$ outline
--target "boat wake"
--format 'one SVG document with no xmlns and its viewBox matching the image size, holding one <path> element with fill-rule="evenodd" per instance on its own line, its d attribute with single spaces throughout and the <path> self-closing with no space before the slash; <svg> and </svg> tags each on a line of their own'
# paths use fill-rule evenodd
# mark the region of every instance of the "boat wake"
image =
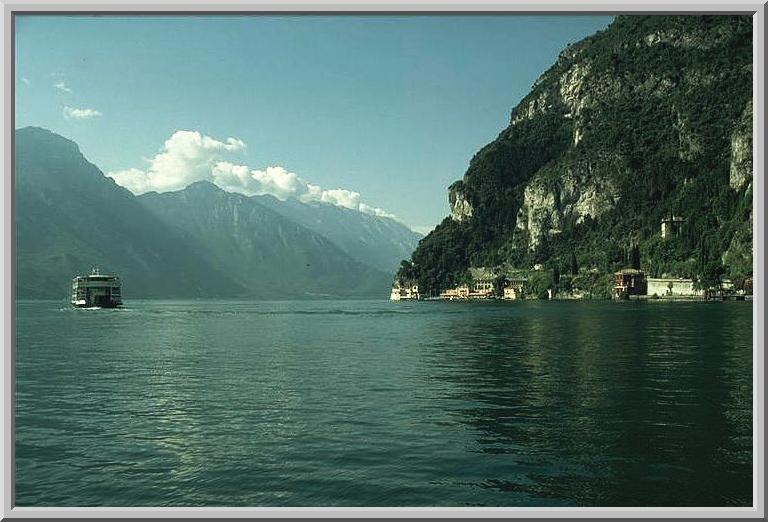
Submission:
<svg viewBox="0 0 768 522">
<path fill-rule="evenodd" d="M 59 308 L 59 311 L 67 312 L 72 311 L 95 311 L 99 310 L 110 311 L 133 311 L 133 309 L 124 307 L 79 307 L 66 306 Z"/>
</svg>

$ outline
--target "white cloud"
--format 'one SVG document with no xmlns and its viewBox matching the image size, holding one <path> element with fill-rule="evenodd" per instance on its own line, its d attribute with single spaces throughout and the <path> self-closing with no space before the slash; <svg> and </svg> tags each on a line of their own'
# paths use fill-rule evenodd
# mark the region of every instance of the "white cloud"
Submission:
<svg viewBox="0 0 768 522">
<path fill-rule="evenodd" d="M 380 217 L 390 218 L 399 221 L 401 220 L 394 214 L 386 211 L 378 207 L 371 207 L 366 204 L 362 203 L 360 205 L 360 211 L 362 212 Z"/>
<path fill-rule="evenodd" d="M 63 92 L 72 94 L 71 93 L 73 92 L 71 88 L 69 88 L 63 80 L 60 80 L 53 84 L 55 88 Z"/>
<path fill-rule="evenodd" d="M 28 86 L 32 84 L 31 83 L 29 79 L 25 77 L 21 77 L 21 80 L 24 84 Z"/>
<path fill-rule="evenodd" d="M 176 131 L 164 144 L 162 149 L 149 162 L 149 166 L 145 171 L 135 168 L 107 173 L 119 184 L 138 194 L 150 191 L 164 192 L 182 189 L 194 182 L 205 180 L 212 181 L 212 173 L 215 165 L 223 153 L 239 151 L 245 149 L 245 142 L 230 137 L 224 143 L 195 131 Z"/>
<path fill-rule="evenodd" d="M 68 119 L 76 119 L 80 120 L 85 119 L 89 119 L 103 115 L 100 111 L 94 109 L 86 108 L 76 108 L 65 106 L 63 110 L 64 117 Z"/>
<path fill-rule="evenodd" d="M 271 166 L 261 170 L 252 170 L 243 165 L 236 165 L 226 161 L 218 161 L 213 167 L 210 180 L 224 190 L 241 193 L 249 196 L 270 194 L 282 200 L 286 200 L 290 197 L 297 197 L 306 192 L 306 184 L 294 173 L 288 171 L 284 168 L 279 166 Z"/>
<path fill-rule="evenodd" d="M 297 175 L 279 166 L 271 166 L 263 170 L 251 169 L 243 165 L 235 165 L 225 161 L 221 161 L 216 163 L 213 169 L 211 181 L 224 190 L 242 193 L 246 195 L 271 195 L 283 200 L 293 198 L 305 203 L 318 202 L 346 208 L 381 217 L 396 218 L 396 216 L 382 209 L 368 205 L 362 202 L 361 195 L 357 192 L 339 188 L 324 190 L 319 186 L 309 183 Z"/>
<path fill-rule="evenodd" d="M 226 191 L 239 193 L 249 196 L 269 194 L 283 200 L 293 198 L 305 203 L 317 202 L 330 204 L 381 217 L 396 218 L 393 214 L 364 203 L 358 192 L 340 188 L 327 190 L 310 183 L 281 166 L 270 166 L 263 169 L 255 169 L 228 161 L 224 156 L 241 151 L 247 146 L 241 139 L 229 138 L 225 141 L 220 141 L 195 131 L 180 130 L 175 132 L 165 143 L 161 151 L 149 160 L 148 168 L 144 170 L 134 168 L 108 173 L 116 182 L 137 195 L 151 191 L 164 192 L 182 189 L 192 183 L 205 180 L 213 183 Z"/>
<path fill-rule="evenodd" d="M 282 200 L 293 197 L 298 199 L 307 193 L 309 185 L 299 178 L 299 176 L 279 166 L 270 166 L 262 170 L 252 169 L 244 165 L 237 165 L 224 161 L 219 161 L 214 167 L 212 174 L 212 181 L 223 189 L 248 195 L 272 195 Z"/>
<path fill-rule="evenodd" d="M 147 176 L 145 172 L 139 169 L 131 168 L 126 170 L 111 172 L 107 175 L 112 178 L 117 184 L 122 186 L 135 194 L 140 194 L 152 190 Z"/>
</svg>

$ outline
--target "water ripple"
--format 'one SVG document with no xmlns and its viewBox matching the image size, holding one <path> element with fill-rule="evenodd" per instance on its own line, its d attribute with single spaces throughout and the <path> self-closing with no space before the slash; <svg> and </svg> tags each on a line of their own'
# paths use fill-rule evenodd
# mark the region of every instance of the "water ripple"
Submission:
<svg viewBox="0 0 768 522">
<path fill-rule="evenodd" d="M 556 302 L 477 303 L 338 301 L 133 301 L 119 310 L 74 310 L 58 302 L 17 302 L 16 435 L 16 505 L 169 505 L 536 506 L 752 505 L 751 303 L 586 303 Z"/>
</svg>

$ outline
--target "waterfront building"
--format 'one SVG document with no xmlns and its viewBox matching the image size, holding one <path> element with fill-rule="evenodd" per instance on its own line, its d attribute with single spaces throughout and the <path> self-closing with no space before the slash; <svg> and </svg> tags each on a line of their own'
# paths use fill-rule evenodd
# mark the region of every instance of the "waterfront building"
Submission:
<svg viewBox="0 0 768 522">
<path fill-rule="evenodd" d="M 645 295 L 647 291 L 647 283 L 644 271 L 633 269 L 624 269 L 615 273 L 615 277 L 613 295 L 614 299 L 626 298 L 637 295 Z"/>
<path fill-rule="evenodd" d="M 471 296 L 491 296 L 493 293 L 493 289 L 494 285 L 492 281 L 475 281 L 473 287 L 473 292 L 470 293 Z"/>
<path fill-rule="evenodd" d="M 402 284 L 398 282 L 393 285 L 391 292 L 390 300 L 396 301 L 403 300 L 419 300 L 421 297 L 418 284 L 414 283 Z"/>
<path fill-rule="evenodd" d="M 513 277 L 511 278 L 507 277 L 503 291 L 502 298 L 506 300 L 513 300 L 523 298 L 523 290 L 524 286 L 528 279 L 524 277 Z"/>
<path fill-rule="evenodd" d="M 468 298 L 477 299 L 486 299 L 494 297 L 496 280 L 498 275 L 495 270 L 484 267 L 472 267 L 469 270 L 472 281 L 471 289 L 468 295 Z"/>
<path fill-rule="evenodd" d="M 468 299 L 470 292 L 469 285 L 463 284 L 465 285 L 460 285 L 454 288 L 446 289 L 439 294 L 439 298 L 451 300 L 458 299 Z"/>
<path fill-rule="evenodd" d="M 504 300 L 515 300 L 521 297 L 520 292 L 514 287 L 508 286 L 503 289 L 503 296 L 502 296 Z"/>
</svg>

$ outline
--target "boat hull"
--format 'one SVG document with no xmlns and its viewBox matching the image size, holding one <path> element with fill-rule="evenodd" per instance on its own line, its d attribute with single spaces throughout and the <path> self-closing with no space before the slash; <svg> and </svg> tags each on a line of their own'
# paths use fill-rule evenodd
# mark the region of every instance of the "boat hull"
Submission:
<svg viewBox="0 0 768 522">
<path fill-rule="evenodd" d="M 104 308 L 109 309 L 114 308 L 118 308 L 122 306 L 121 302 L 94 303 L 72 302 L 72 306 L 76 308 Z"/>
</svg>

